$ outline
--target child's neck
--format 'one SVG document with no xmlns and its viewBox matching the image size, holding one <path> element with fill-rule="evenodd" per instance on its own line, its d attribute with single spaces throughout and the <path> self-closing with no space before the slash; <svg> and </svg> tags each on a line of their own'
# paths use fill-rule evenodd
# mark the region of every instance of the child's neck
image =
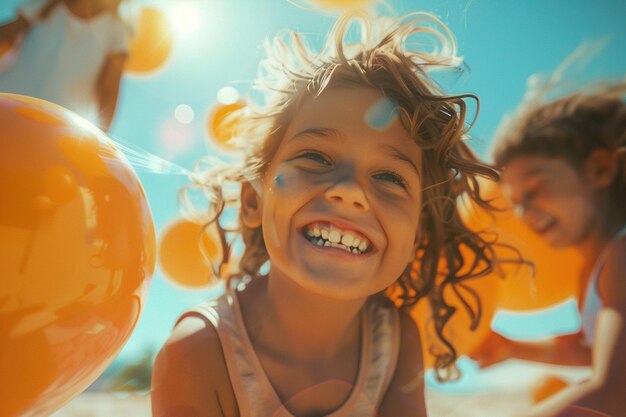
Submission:
<svg viewBox="0 0 626 417">
<path fill-rule="evenodd" d="M 597 222 L 589 227 L 588 236 L 579 243 L 576 247 L 588 264 L 594 265 L 604 248 L 624 226 L 626 222 L 622 216 L 610 212 L 596 213 Z"/>
<path fill-rule="evenodd" d="M 288 278 L 286 279 L 276 276 L 257 283 L 257 287 L 251 289 L 255 294 L 250 300 L 246 324 L 253 334 L 255 325 L 260 330 L 257 335 L 252 334 L 255 346 L 292 360 L 315 363 L 317 361 L 335 358 L 348 352 L 352 355 L 356 347 L 358 354 L 360 327 L 359 313 L 365 300 L 345 301 L 315 295 L 303 289 Z M 246 309 L 242 304 L 245 318 Z"/>
<path fill-rule="evenodd" d="M 579 284 L 581 289 L 587 288 L 589 280 L 599 258 L 609 242 L 616 236 L 625 225 L 626 221 L 621 215 L 614 215 L 614 213 L 597 213 L 597 222 L 591 226 L 587 237 L 576 246 L 577 251 L 582 255 L 583 263 L 579 279 Z M 585 295 L 584 289 L 580 294 L 579 306 L 582 305 Z"/>
</svg>

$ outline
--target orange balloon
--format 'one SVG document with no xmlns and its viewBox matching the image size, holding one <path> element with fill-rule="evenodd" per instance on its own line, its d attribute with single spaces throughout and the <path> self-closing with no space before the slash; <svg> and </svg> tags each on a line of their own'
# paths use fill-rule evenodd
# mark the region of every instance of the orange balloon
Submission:
<svg viewBox="0 0 626 417">
<path fill-rule="evenodd" d="M 201 225 L 185 219 L 177 219 L 167 226 L 159 238 L 158 249 L 158 259 L 160 268 L 170 280 L 185 287 L 196 288 L 205 286 L 211 283 L 214 278 L 211 262 L 219 263 L 222 251 L 217 231 L 213 225 L 203 231 Z"/>
<path fill-rule="evenodd" d="M 244 102 L 237 102 L 232 104 L 217 104 L 209 113 L 207 122 L 209 133 L 215 144 L 224 149 L 229 150 L 235 149 L 233 145 L 228 142 L 237 135 L 237 131 L 239 119 L 235 116 L 232 116 L 232 113 L 245 107 Z"/>
<path fill-rule="evenodd" d="M 573 249 L 558 250 L 551 247 L 518 219 L 507 206 L 499 186 L 493 182 L 481 181 L 481 194 L 484 198 L 493 199 L 495 206 L 506 209 L 502 212 L 488 213 L 476 206 L 461 205 L 461 213 L 466 224 L 473 230 L 484 230 L 497 233 L 499 242 L 513 246 L 519 250 L 523 258 L 534 263 L 534 275 L 532 267 L 512 263 L 501 265 L 506 277 L 498 282 L 498 308 L 513 310 L 533 310 L 547 307 L 563 301 L 569 297 L 576 297 L 579 292 L 579 277 L 583 258 Z M 514 259 L 516 256 L 513 251 L 501 247 L 497 249 L 498 255 L 503 258 Z"/>
<path fill-rule="evenodd" d="M 82 392 L 112 361 L 132 332 L 140 313 L 155 263 L 155 236 L 149 207 L 140 182 L 125 158 L 102 132 L 69 111 L 43 100 L 8 94 L 0 94 L 0 198 L 0 269 L 2 273 L 0 281 L 0 402 L 3 416 L 48 415 Z"/>
<path fill-rule="evenodd" d="M 549 376 L 542 379 L 533 389 L 532 394 L 532 398 L 533 404 L 539 403 L 544 400 L 558 392 L 569 385 L 567 382 L 560 378 L 555 376 Z"/>
<path fill-rule="evenodd" d="M 125 66 L 125 70 L 130 73 L 143 74 L 153 72 L 162 66 L 166 61 L 170 55 L 173 43 L 173 39 L 172 32 L 166 17 L 163 12 L 156 8 L 146 7 L 142 9 L 136 35 L 130 44 L 130 51 L 128 59 Z"/>
</svg>

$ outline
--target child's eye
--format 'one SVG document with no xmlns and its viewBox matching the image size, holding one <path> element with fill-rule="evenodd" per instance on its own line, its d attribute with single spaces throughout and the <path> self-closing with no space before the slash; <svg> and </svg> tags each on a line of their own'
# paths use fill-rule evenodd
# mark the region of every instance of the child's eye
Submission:
<svg viewBox="0 0 626 417">
<path fill-rule="evenodd" d="M 543 193 L 546 186 L 544 181 L 543 182 L 535 183 L 530 186 L 526 188 L 522 194 L 521 199 L 522 199 L 522 203 L 527 204 L 532 201 L 538 196 Z"/>
<path fill-rule="evenodd" d="M 297 159 L 308 159 L 316 162 L 320 164 L 328 166 L 332 165 L 330 159 L 321 153 L 312 151 L 307 151 L 298 155 Z"/>
<path fill-rule="evenodd" d="M 376 179 L 389 182 L 397 185 L 403 188 L 403 189 L 407 189 L 407 184 L 405 180 L 400 176 L 399 175 L 389 171 L 384 171 L 386 172 L 381 172 L 374 175 L 373 177 Z"/>
</svg>

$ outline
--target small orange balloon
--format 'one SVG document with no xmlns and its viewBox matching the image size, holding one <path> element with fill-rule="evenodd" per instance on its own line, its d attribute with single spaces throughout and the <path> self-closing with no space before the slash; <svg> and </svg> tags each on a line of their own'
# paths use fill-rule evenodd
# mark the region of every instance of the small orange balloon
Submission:
<svg viewBox="0 0 626 417">
<path fill-rule="evenodd" d="M 142 9 L 136 35 L 130 44 L 130 51 L 128 59 L 125 66 L 127 72 L 138 74 L 144 74 L 153 72 L 160 68 L 166 61 L 170 55 L 173 44 L 173 38 L 171 29 L 167 19 L 163 12 L 156 8 L 146 7 Z"/>
<path fill-rule="evenodd" d="M 139 317 L 155 263 L 155 235 L 149 207 L 140 182 L 125 158 L 103 133 L 66 109 L 39 99 L 0 93 L 0 199 L 0 370 L 0 402 L 3 416 L 48 415 L 61 407 L 91 384 L 116 356 L 131 333 Z M 99 161 L 98 169 L 85 170 L 78 159 L 78 154 L 90 161 Z"/>
<path fill-rule="evenodd" d="M 230 104 L 217 104 L 209 113 L 207 122 L 209 134 L 215 144 L 224 149 L 229 150 L 235 149 L 233 145 L 228 142 L 237 135 L 237 131 L 239 118 L 233 115 L 233 112 L 243 109 L 245 105 L 242 101 Z"/>
<path fill-rule="evenodd" d="M 544 378 L 533 388 L 532 395 L 532 400 L 534 404 L 538 403 L 544 400 L 558 392 L 569 385 L 567 382 L 560 378 L 555 376 L 549 376 Z"/>
<path fill-rule="evenodd" d="M 498 282 L 498 308 L 513 310 L 532 310 L 545 308 L 563 301 L 570 297 L 576 297 L 579 292 L 579 277 L 583 258 L 573 249 L 558 250 L 551 247 L 518 219 L 506 203 L 498 184 L 486 181 L 481 181 L 481 194 L 484 198 L 491 199 L 496 206 L 504 209 L 504 211 L 488 213 L 474 205 L 461 204 L 461 214 L 468 227 L 474 230 L 483 230 L 497 234 L 499 243 L 509 245 L 517 249 L 525 260 L 531 261 L 535 266 L 518 265 L 514 262 L 500 264 L 506 277 Z M 518 256 L 510 249 L 500 247 L 495 250 L 502 259 L 514 260 Z"/>
<path fill-rule="evenodd" d="M 160 236 L 158 246 L 158 259 L 160 268 L 170 280 L 185 287 L 196 288 L 206 286 L 213 281 L 214 275 L 211 263 L 218 264 L 221 259 L 222 251 L 218 233 L 214 225 L 203 230 L 201 225 L 185 219 L 177 219 L 168 225 Z"/>
</svg>

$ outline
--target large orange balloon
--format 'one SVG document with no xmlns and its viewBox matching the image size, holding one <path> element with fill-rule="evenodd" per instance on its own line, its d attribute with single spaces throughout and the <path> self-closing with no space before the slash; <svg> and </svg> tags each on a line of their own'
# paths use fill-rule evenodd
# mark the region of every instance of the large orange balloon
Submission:
<svg viewBox="0 0 626 417">
<path fill-rule="evenodd" d="M 165 15 L 157 8 L 146 7 L 142 9 L 136 35 L 131 42 L 129 57 L 126 63 L 125 70 L 130 73 L 143 74 L 153 72 L 161 67 L 166 61 L 170 55 L 172 49 L 173 41 L 172 31 Z"/>
<path fill-rule="evenodd" d="M 218 104 L 214 106 L 208 114 L 207 125 L 209 134 L 215 144 L 224 149 L 229 150 L 235 149 L 233 145 L 228 142 L 237 135 L 237 131 L 239 119 L 238 117 L 232 115 L 233 112 L 243 109 L 246 105 L 242 102 L 236 102 L 231 104 Z"/>
<path fill-rule="evenodd" d="M 158 257 L 159 265 L 166 276 L 174 282 L 183 286 L 193 288 L 203 287 L 213 282 L 215 276 L 211 265 L 212 261 L 216 266 L 221 260 L 222 252 L 219 236 L 214 226 L 204 229 L 198 224 L 186 219 L 177 219 L 167 226 L 159 238 L 158 249 Z"/>
<path fill-rule="evenodd" d="M 23 96 L 0 94 L 0 237 L 0 379 L 0 401 L 3 417 L 48 415 L 85 389 L 112 361 L 130 335 L 138 319 L 153 271 L 155 258 L 155 238 L 149 207 L 140 182 L 124 157 L 103 133 L 71 112 L 51 103 Z"/>
<path fill-rule="evenodd" d="M 506 277 L 498 282 L 498 308 L 514 310 L 531 310 L 545 308 L 560 302 L 570 297 L 576 297 L 579 292 L 579 277 L 583 258 L 573 249 L 558 250 L 551 247 L 521 222 L 507 206 L 499 186 L 493 182 L 482 181 L 481 186 L 481 196 L 493 200 L 495 205 L 506 210 L 501 212 L 489 213 L 473 205 L 469 206 L 461 204 L 464 220 L 470 228 L 497 233 L 499 243 L 510 245 L 518 249 L 523 258 L 534 263 L 534 275 L 532 267 L 518 265 L 514 263 L 502 265 Z M 516 255 L 509 249 L 501 248 L 496 250 L 502 258 L 515 259 Z"/>
</svg>

